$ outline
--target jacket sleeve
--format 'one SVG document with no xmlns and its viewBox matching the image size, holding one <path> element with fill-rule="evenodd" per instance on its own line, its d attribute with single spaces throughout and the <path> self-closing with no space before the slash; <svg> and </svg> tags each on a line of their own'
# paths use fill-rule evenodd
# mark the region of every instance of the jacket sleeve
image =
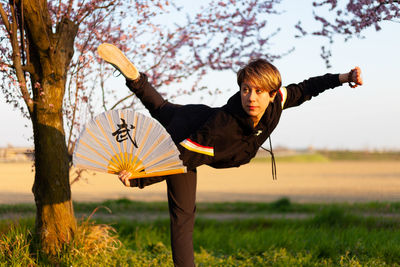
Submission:
<svg viewBox="0 0 400 267">
<path fill-rule="evenodd" d="M 128 79 L 126 82 L 127 87 L 137 96 L 145 107 L 149 110 L 151 114 L 158 110 L 167 102 L 157 91 L 148 81 L 147 75 L 143 73 L 140 73 L 140 79 L 133 81 Z"/>
<path fill-rule="evenodd" d="M 329 74 L 329 73 L 322 76 L 314 77 L 307 79 L 300 83 L 296 84 L 291 84 L 280 90 L 280 93 L 282 97 L 282 105 L 283 109 L 291 107 L 298 106 L 323 92 L 327 89 L 333 88 L 341 85 L 339 78 L 339 74 Z"/>
<path fill-rule="evenodd" d="M 214 139 L 213 133 L 212 126 L 206 122 L 205 124 L 187 138 L 180 142 L 177 146 L 180 153 L 180 157 L 184 164 L 188 169 L 192 169 L 204 164 L 209 164 L 213 162 L 215 155 Z"/>
</svg>

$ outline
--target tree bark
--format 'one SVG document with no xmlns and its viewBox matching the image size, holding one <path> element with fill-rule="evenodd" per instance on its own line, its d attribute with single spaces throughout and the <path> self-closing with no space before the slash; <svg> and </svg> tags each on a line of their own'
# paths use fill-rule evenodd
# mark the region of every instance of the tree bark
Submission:
<svg viewBox="0 0 400 267">
<path fill-rule="evenodd" d="M 49 73 L 44 69 L 43 75 L 39 75 L 39 80 L 40 86 L 35 101 L 33 112 L 31 115 L 33 126 L 35 150 L 35 181 L 32 189 L 35 199 L 37 209 L 36 216 L 36 232 L 39 238 L 42 251 L 48 254 L 56 254 L 67 243 L 69 243 L 75 232 L 76 226 L 71 197 L 71 193 L 69 179 L 69 165 L 70 157 L 67 150 L 63 122 L 62 106 L 65 87 L 65 76 L 60 76 L 53 72 Z M 53 57 L 54 65 L 61 61 Z M 58 68 L 55 67 L 50 69 L 56 70 Z M 49 62 L 48 66 L 53 66 Z"/>
<path fill-rule="evenodd" d="M 30 113 L 33 126 L 35 153 L 35 179 L 32 190 L 35 200 L 37 210 L 36 215 L 35 229 L 41 250 L 47 254 L 56 254 L 73 238 L 76 228 L 76 224 L 71 197 L 69 177 L 69 167 L 70 157 L 67 150 L 64 130 L 63 115 L 63 102 L 67 73 L 74 50 L 74 42 L 79 26 L 65 17 L 53 28 L 53 23 L 49 14 L 46 0 L 37 1 L 16 1 L 24 18 L 26 35 L 29 45 L 29 59 L 33 67 L 29 77 L 33 86 L 33 107 Z"/>
<path fill-rule="evenodd" d="M 41 250 L 47 254 L 55 254 L 61 250 L 62 246 L 70 242 L 74 235 L 76 228 L 76 223 L 72 204 L 69 177 L 69 157 L 65 142 L 65 136 L 63 128 L 63 123 L 62 112 L 60 108 L 43 107 L 44 105 L 35 105 L 34 112 L 32 118 L 34 134 L 35 152 L 35 180 L 32 190 L 34 195 L 37 210 L 35 227 L 37 236 L 40 242 Z M 60 87 L 49 85 L 49 88 L 44 90 L 62 91 Z M 56 100 L 53 96 L 51 100 Z M 62 94 L 58 96 L 62 98 Z"/>
</svg>

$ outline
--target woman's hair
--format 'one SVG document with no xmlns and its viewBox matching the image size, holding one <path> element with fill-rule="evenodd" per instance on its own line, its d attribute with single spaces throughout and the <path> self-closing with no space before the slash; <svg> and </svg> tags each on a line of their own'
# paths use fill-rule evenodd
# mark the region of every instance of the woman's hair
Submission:
<svg viewBox="0 0 400 267">
<path fill-rule="evenodd" d="M 281 85 L 281 77 L 280 73 L 277 68 L 266 60 L 262 59 L 257 59 L 252 61 L 248 64 L 239 70 L 237 74 L 237 82 L 240 88 L 243 82 L 247 80 L 251 82 L 259 88 L 268 92 L 271 93 L 275 92 L 280 89 Z"/>
</svg>

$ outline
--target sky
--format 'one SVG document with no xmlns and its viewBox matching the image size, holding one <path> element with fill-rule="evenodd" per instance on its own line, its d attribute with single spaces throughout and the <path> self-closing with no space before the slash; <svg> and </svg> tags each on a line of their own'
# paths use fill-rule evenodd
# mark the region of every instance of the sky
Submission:
<svg viewBox="0 0 400 267">
<path fill-rule="evenodd" d="M 340 87 L 327 91 L 298 107 L 284 110 L 279 124 L 271 136 L 273 145 L 297 149 L 313 147 L 317 149 L 390 150 L 400 150 L 400 86 L 397 79 L 400 75 L 400 48 L 399 23 L 389 22 L 382 25 L 382 30 L 377 32 L 373 29 L 366 30 L 364 39 L 355 39 L 345 42 L 339 37 L 332 47 L 333 56 L 331 60 L 332 68 L 328 70 L 320 56 L 320 46 L 325 40 L 312 36 L 299 39 L 292 38 L 294 31 L 292 27 L 299 19 L 305 19 L 305 26 L 314 27 L 318 26 L 312 21 L 311 4 L 305 6 L 303 1 L 282 1 L 291 4 L 280 7 L 286 11 L 271 21 L 272 26 L 280 26 L 283 30 L 273 42 L 275 51 L 284 51 L 294 46 L 296 51 L 272 63 L 281 71 L 283 85 L 300 82 L 310 77 L 331 73 L 346 73 L 356 66 L 361 67 L 364 85 L 353 89 L 346 84 Z M 12 107 L 5 103 L 4 97 L 0 92 L 0 122 L 2 126 L 0 130 L 0 147 L 9 146 L 33 146 L 31 121 L 21 117 L 19 111 L 14 111 Z M 220 88 L 225 90 L 222 95 L 207 97 L 202 100 L 195 96 L 178 98 L 173 102 L 182 103 L 201 103 L 213 106 L 222 106 L 232 94 L 238 90 L 235 73 L 228 71 L 215 73 L 208 76 L 205 82 L 210 88 Z M 124 87 L 123 77 L 118 77 L 116 81 Z"/>
</svg>

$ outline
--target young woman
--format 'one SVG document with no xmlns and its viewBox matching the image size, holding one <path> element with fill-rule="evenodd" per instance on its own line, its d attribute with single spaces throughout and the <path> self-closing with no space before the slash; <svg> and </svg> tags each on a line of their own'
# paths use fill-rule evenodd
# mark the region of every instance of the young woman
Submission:
<svg viewBox="0 0 400 267">
<path fill-rule="evenodd" d="M 130 172 L 120 172 L 119 179 L 127 186 L 138 187 L 142 188 L 155 182 L 166 180 L 170 218 L 172 254 L 175 266 L 194 266 L 194 259 L 192 237 L 195 214 L 196 182 L 197 182 L 196 167 L 204 164 L 217 168 L 237 167 L 250 161 L 278 124 L 283 109 L 297 106 L 326 90 L 347 83 L 356 83 L 352 86 L 362 85 L 360 68 L 355 68 L 348 73 L 340 74 L 325 74 L 324 76 L 314 77 L 297 84 L 291 84 L 285 87 L 281 87 L 281 77 L 277 68 L 267 61 L 262 59 L 258 59 L 251 62 L 238 71 L 237 76 L 239 91 L 230 98 L 225 106 L 217 108 L 212 108 L 205 105 L 179 105 L 173 104 L 164 99 L 149 83 L 146 75 L 138 72 L 132 63 L 116 48 L 111 48 L 106 55 L 99 53 L 106 61 L 114 65 L 127 79 L 126 85 L 138 97 L 154 118 L 158 120 L 167 130 L 181 153 L 180 157 L 188 169 L 188 173 L 162 177 L 130 179 Z"/>
</svg>

